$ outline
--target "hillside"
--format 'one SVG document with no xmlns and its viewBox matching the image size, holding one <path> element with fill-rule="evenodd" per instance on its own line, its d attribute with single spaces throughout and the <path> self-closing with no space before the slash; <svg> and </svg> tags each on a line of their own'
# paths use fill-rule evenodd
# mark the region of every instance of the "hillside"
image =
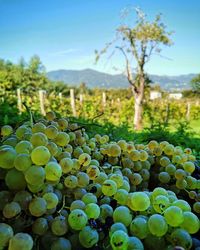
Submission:
<svg viewBox="0 0 200 250">
<path fill-rule="evenodd" d="M 90 69 L 86 69 L 82 70 L 59 70 L 51 71 L 47 73 L 48 78 L 55 81 L 62 81 L 71 85 L 78 85 L 82 82 L 85 82 L 88 87 L 91 88 L 99 87 L 100 88 L 123 88 L 127 87 L 129 83 L 126 78 L 123 74 L 119 74 L 113 75 L 97 71 Z M 174 90 L 174 89 L 178 90 L 189 89 L 190 85 L 189 83 L 191 79 L 196 75 L 194 74 L 188 74 L 186 75 L 171 76 L 163 75 L 165 76 L 153 75 L 149 76 L 153 83 L 160 84 L 161 88 L 165 90 Z"/>
</svg>

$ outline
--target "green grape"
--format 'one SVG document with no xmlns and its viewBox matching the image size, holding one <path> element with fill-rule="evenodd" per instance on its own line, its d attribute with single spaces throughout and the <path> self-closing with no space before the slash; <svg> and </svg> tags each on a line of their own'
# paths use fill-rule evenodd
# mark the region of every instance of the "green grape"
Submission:
<svg viewBox="0 0 200 250">
<path fill-rule="evenodd" d="M 160 160 L 160 165 L 164 167 L 166 167 L 171 163 L 169 158 L 165 156 L 163 156 Z"/>
<path fill-rule="evenodd" d="M 37 122 L 39 123 L 35 123 L 32 128 L 32 132 L 35 133 L 40 132 L 44 133 L 46 126 L 41 122 Z"/>
<path fill-rule="evenodd" d="M 76 209 L 79 209 L 84 210 L 86 206 L 84 202 L 81 200 L 75 200 L 71 203 L 70 207 L 70 211 L 72 211 Z"/>
<path fill-rule="evenodd" d="M 104 181 L 108 179 L 108 177 L 106 173 L 102 172 L 100 172 L 99 176 L 98 176 L 94 179 L 94 183 L 98 183 L 102 185 Z"/>
<path fill-rule="evenodd" d="M 126 205 L 128 197 L 128 192 L 126 190 L 122 189 L 118 189 L 116 193 L 114 195 L 114 199 L 117 200 L 118 204 L 122 205 Z"/>
<path fill-rule="evenodd" d="M 181 180 L 185 178 L 186 176 L 186 172 L 182 169 L 177 169 L 175 173 L 175 177 L 177 180 Z"/>
<path fill-rule="evenodd" d="M 91 150 L 89 146 L 85 145 L 82 147 L 84 153 L 86 153 L 90 155 L 91 154 Z"/>
<path fill-rule="evenodd" d="M 87 194 L 83 195 L 82 200 L 86 205 L 92 203 L 97 203 L 97 198 L 94 194 L 90 193 L 85 193 Z"/>
<path fill-rule="evenodd" d="M 69 135 L 67 133 L 63 132 L 58 132 L 57 136 L 55 137 L 54 142 L 59 146 L 63 147 L 67 145 L 69 143 L 70 139 Z"/>
<path fill-rule="evenodd" d="M 27 186 L 30 192 L 35 194 L 36 193 L 41 192 L 43 190 L 44 184 L 45 183 L 40 183 L 42 184 L 36 185 L 27 184 Z"/>
<path fill-rule="evenodd" d="M 19 204 L 18 203 L 13 201 L 13 202 L 8 203 L 4 206 L 3 211 L 3 216 L 8 219 L 12 218 L 16 216 L 21 212 L 21 208 Z"/>
<path fill-rule="evenodd" d="M 93 229 L 89 226 L 85 226 L 79 233 L 79 240 L 82 246 L 86 248 L 90 248 L 96 244 L 99 240 L 99 235 L 97 231 Z"/>
<path fill-rule="evenodd" d="M 62 159 L 61 159 L 59 163 L 62 169 L 62 172 L 65 174 L 71 172 L 73 168 L 74 163 L 72 159 L 68 158 L 64 158 Z"/>
<path fill-rule="evenodd" d="M 123 223 L 119 222 L 113 224 L 112 225 L 109 232 L 109 236 L 111 239 L 112 234 L 116 231 L 121 230 L 125 232 L 126 233 L 128 233 L 127 228 Z"/>
<path fill-rule="evenodd" d="M 19 127 L 18 127 L 16 131 L 16 134 L 17 138 L 21 140 L 24 139 L 24 134 L 30 132 L 30 128 L 26 127 L 28 126 L 23 125 Z"/>
<path fill-rule="evenodd" d="M 57 145 L 53 142 L 48 142 L 48 144 L 46 146 L 52 156 L 54 156 L 58 153 L 58 149 Z"/>
<path fill-rule="evenodd" d="M 133 161 L 139 161 L 140 159 L 140 152 L 137 150 L 132 150 L 129 155 L 130 155 L 130 159 Z"/>
<path fill-rule="evenodd" d="M 187 187 L 187 183 L 185 179 L 180 179 L 182 180 L 176 180 L 176 187 L 179 189 L 185 189 Z"/>
<path fill-rule="evenodd" d="M 20 190 L 24 190 L 26 186 L 26 181 L 23 173 L 22 172 L 15 169 L 12 169 L 8 171 L 5 177 L 5 182 L 8 187 L 10 190 L 14 190 L 18 191 Z"/>
<path fill-rule="evenodd" d="M 62 174 L 62 169 L 60 165 L 58 163 L 54 162 L 50 162 L 45 166 L 46 180 L 51 181 L 59 181 L 60 178 Z"/>
<path fill-rule="evenodd" d="M 109 156 L 116 157 L 120 156 L 121 152 L 121 149 L 119 145 L 115 144 L 110 144 L 108 148 L 108 154 Z"/>
<path fill-rule="evenodd" d="M 131 223 L 130 226 L 130 231 L 131 235 L 133 235 L 139 238 L 139 239 L 143 239 L 147 237 L 146 236 L 150 233 L 149 232 L 147 221 L 145 218 L 141 217 L 137 216 L 139 217 L 134 218 Z"/>
<path fill-rule="evenodd" d="M 18 154 L 15 159 L 14 164 L 15 168 L 20 171 L 24 171 L 28 169 L 32 164 L 32 162 L 30 156 L 27 154 Z"/>
<path fill-rule="evenodd" d="M 31 144 L 35 147 L 42 146 L 46 146 L 48 142 L 48 138 L 47 137 L 44 133 L 38 132 L 39 133 L 35 133 L 31 136 L 30 140 Z"/>
<path fill-rule="evenodd" d="M 25 173 L 25 178 L 27 183 L 31 185 L 38 185 L 44 183 L 45 177 L 45 171 L 43 167 L 35 166 L 34 165 L 30 167 Z"/>
<path fill-rule="evenodd" d="M 83 166 L 88 166 L 90 164 L 91 158 L 89 154 L 83 153 L 79 156 L 78 161 L 79 159 L 79 164 Z"/>
<path fill-rule="evenodd" d="M 87 187 L 85 186 L 89 185 L 89 178 L 87 174 L 83 172 L 78 172 L 77 176 L 78 182 L 78 186 L 81 187 Z"/>
<path fill-rule="evenodd" d="M 190 199 L 197 199 L 197 193 L 194 191 L 189 191 L 188 196 L 189 194 Z"/>
<path fill-rule="evenodd" d="M 101 206 L 100 204 L 100 214 L 101 222 L 102 220 L 105 224 L 105 220 L 108 216 L 112 217 L 113 213 L 113 209 L 110 205 L 106 204 L 102 204 Z"/>
<path fill-rule="evenodd" d="M 111 237 L 110 242 L 113 250 L 126 250 L 128 249 L 129 239 L 128 235 L 122 230 L 118 230 L 114 232 Z"/>
<path fill-rule="evenodd" d="M 47 164 L 51 156 L 51 155 L 47 147 L 43 146 L 37 146 L 39 147 L 35 147 L 32 151 L 31 154 L 31 158 L 34 164 L 39 165 L 39 166 Z"/>
<path fill-rule="evenodd" d="M 51 125 L 50 125 L 47 127 L 46 128 L 44 132 L 45 134 L 48 138 L 49 139 L 55 139 L 58 134 L 58 130 L 55 126 Z"/>
<path fill-rule="evenodd" d="M 185 230 L 190 234 L 194 234 L 198 232 L 200 228 L 200 223 L 198 218 L 194 213 L 190 212 L 183 212 L 183 215 L 184 219 L 182 223 L 180 224 L 180 228 L 184 229 Z"/>
<path fill-rule="evenodd" d="M 162 195 L 158 195 L 153 201 L 153 207 L 156 212 L 161 213 L 170 205 L 170 201 L 169 200 L 166 196 Z"/>
<path fill-rule="evenodd" d="M 180 225 L 183 221 L 183 219 L 184 219 L 182 210 L 178 207 L 176 206 L 171 206 L 167 208 L 164 212 L 164 216 L 167 222 L 170 226 L 176 227 Z"/>
<path fill-rule="evenodd" d="M 9 146 L 2 148 L 0 150 L 0 168 L 9 169 L 13 168 L 14 166 L 14 161 L 16 157 L 17 154 L 15 150 L 11 147 L 7 147 Z"/>
<path fill-rule="evenodd" d="M 98 183 L 94 183 L 90 184 L 87 188 L 88 192 L 89 192 L 93 193 L 98 199 L 102 194 L 101 186 L 102 187 L 99 183 Z"/>
<path fill-rule="evenodd" d="M 75 199 L 82 199 L 82 197 L 88 192 L 83 188 L 77 188 L 73 190 L 74 195 Z"/>
<path fill-rule="evenodd" d="M 78 146 L 79 147 L 74 148 L 73 155 L 74 157 L 78 159 L 79 157 L 83 152 L 82 148 Z"/>
<path fill-rule="evenodd" d="M 10 202 L 11 200 L 12 202 L 13 196 L 12 198 L 12 193 L 6 190 L 2 190 L 1 192 L 0 190 L 0 211 L 2 211 L 6 203 Z"/>
<path fill-rule="evenodd" d="M 9 241 L 13 236 L 14 232 L 13 234 L 13 230 L 11 226 L 7 224 L 3 223 L 0 223 L 0 249 L 3 249 L 8 246 L 9 242 Z"/>
<path fill-rule="evenodd" d="M 148 143 L 148 147 L 151 151 L 152 150 L 157 147 L 159 146 L 158 142 L 154 140 L 153 140 Z"/>
<path fill-rule="evenodd" d="M 142 161 L 135 161 L 134 164 L 135 165 L 131 168 L 136 172 L 140 172 L 138 171 L 142 170 Z"/>
<path fill-rule="evenodd" d="M 177 164 L 181 164 L 182 159 L 180 155 L 174 155 L 172 158 L 172 162 Z"/>
<path fill-rule="evenodd" d="M 153 150 L 153 154 L 156 156 L 161 156 L 163 151 L 161 150 L 163 149 L 159 146 L 157 148 L 156 146 Z"/>
<path fill-rule="evenodd" d="M 115 224 L 116 222 L 120 222 L 122 223 L 127 227 L 129 226 L 132 220 L 132 215 L 129 209 L 125 206 L 120 206 L 116 208 L 113 213 L 113 217 Z"/>
<path fill-rule="evenodd" d="M 33 222 L 32 226 L 32 230 L 34 234 L 40 235 L 40 236 L 45 234 L 47 232 L 49 225 L 48 227 L 48 222 L 46 218 L 44 218 L 40 217 L 42 218 L 38 218 Z"/>
<path fill-rule="evenodd" d="M 131 206 L 132 210 L 137 211 L 145 211 L 150 205 L 150 200 L 148 196 L 148 195 L 143 192 L 133 192 L 135 193 L 131 193 Z"/>
<path fill-rule="evenodd" d="M 123 176 L 119 174 L 113 174 L 110 176 L 110 180 L 116 181 L 114 182 L 117 184 L 117 188 L 120 188 L 123 184 Z"/>
<path fill-rule="evenodd" d="M 97 219 L 99 217 L 100 213 L 100 209 L 98 205 L 93 203 L 89 203 L 91 204 L 87 204 L 85 208 L 85 210 L 84 210 L 87 215 L 88 219 Z"/>
<path fill-rule="evenodd" d="M 144 248 L 143 244 L 140 239 L 139 239 L 136 237 L 132 237 L 134 236 L 130 237 L 129 236 L 128 249 L 126 250 L 144 250 Z"/>
<path fill-rule="evenodd" d="M 158 237 L 154 236 L 151 234 L 149 234 L 144 240 L 143 242 L 145 250 L 146 249 L 155 249 L 156 247 L 156 250 L 162 250 L 166 248 L 166 242 L 164 237 Z"/>
<path fill-rule="evenodd" d="M 94 180 L 95 179 L 99 176 L 100 172 L 99 168 L 98 167 L 94 165 L 90 165 L 87 169 L 87 175 L 89 176 L 90 180 Z"/>
<path fill-rule="evenodd" d="M 188 212 L 186 211 L 190 212 L 191 210 L 191 208 L 188 202 L 184 200 L 182 200 L 180 199 L 175 201 L 171 204 L 174 206 L 176 206 L 180 208 L 180 210 L 181 208 L 183 212 Z"/>
<path fill-rule="evenodd" d="M 73 188 L 72 189 L 77 187 L 78 183 L 78 181 L 77 177 L 73 175 L 71 175 L 67 176 L 64 180 L 64 183 L 65 187 L 69 188 Z"/>
<path fill-rule="evenodd" d="M 45 199 L 40 197 L 37 197 L 33 198 L 29 204 L 29 210 L 31 214 L 32 215 L 36 217 L 40 217 L 41 216 L 46 212 L 47 208 L 47 203 Z"/>
<path fill-rule="evenodd" d="M 20 191 L 16 193 L 13 200 L 14 201 L 18 203 L 19 203 L 20 206 L 22 210 L 26 210 L 28 207 L 29 202 L 32 200 L 32 195 L 27 191 Z"/>
<path fill-rule="evenodd" d="M 105 195 L 110 196 L 114 195 L 117 191 L 117 185 L 115 181 L 111 180 L 105 180 L 102 185 L 102 193 Z"/>
<path fill-rule="evenodd" d="M 166 172 L 160 172 L 158 176 L 159 181 L 162 183 L 168 183 L 170 180 L 170 175 Z"/>
<path fill-rule="evenodd" d="M 148 158 L 148 154 L 145 150 L 141 150 L 139 151 L 140 157 L 140 161 L 146 161 Z"/>
<path fill-rule="evenodd" d="M 162 195 L 166 196 L 169 194 L 167 192 L 164 188 L 158 187 L 154 189 L 152 193 L 152 198 L 154 199 L 157 197 L 155 196 Z"/>
<path fill-rule="evenodd" d="M 73 164 L 72 171 L 73 172 L 77 173 L 78 172 L 80 168 L 80 163 L 79 165 L 78 159 L 71 159 L 73 160 Z"/>
<path fill-rule="evenodd" d="M 29 154 L 32 150 L 33 146 L 32 145 L 29 141 L 20 141 L 20 143 L 19 141 L 15 147 L 16 152 L 19 154 L 24 154 L 22 153 Z"/>
<path fill-rule="evenodd" d="M 170 240 L 174 246 L 180 246 L 184 248 L 186 250 L 187 250 L 191 249 L 192 245 L 192 239 L 188 232 L 182 229 L 175 229 L 170 236 Z"/>
<path fill-rule="evenodd" d="M 127 149 L 127 144 L 125 140 L 120 140 L 116 143 L 120 146 L 121 150 L 126 151 Z"/>
<path fill-rule="evenodd" d="M 49 193 L 45 193 L 43 196 L 43 197 L 45 200 L 47 204 L 47 209 L 51 209 L 55 208 L 58 204 L 59 201 L 57 196 L 56 194 L 52 192 L 47 192 Z"/>
<path fill-rule="evenodd" d="M 149 231 L 150 231 L 152 235 L 154 235 L 158 237 L 162 237 L 163 236 L 167 233 L 168 227 L 167 223 L 165 219 L 162 215 L 158 214 L 154 214 L 150 216 L 148 221 L 148 225 Z"/>
<path fill-rule="evenodd" d="M 68 239 L 61 237 L 59 238 L 54 241 L 53 242 L 51 245 L 51 250 L 71 250 L 72 248 L 70 241 Z"/>
<path fill-rule="evenodd" d="M 119 188 L 126 190 L 128 193 L 130 190 L 130 185 L 128 181 L 127 180 L 123 180 L 123 185 Z"/>
<path fill-rule="evenodd" d="M 171 144 L 169 144 L 165 146 L 163 150 L 165 154 L 170 156 L 173 155 L 174 151 L 174 146 Z"/>
<path fill-rule="evenodd" d="M 58 236 L 62 236 L 68 232 L 68 224 L 66 218 L 64 216 L 60 215 L 60 216 L 55 217 L 51 223 L 51 230 L 54 235 Z"/>
<path fill-rule="evenodd" d="M 1 134 L 3 137 L 8 136 L 13 133 L 13 128 L 9 125 L 5 125 L 1 127 Z"/>
<path fill-rule="evenodd" d="M 3 145 L 11 146 L 11 147 L 15 148 L 15 146 L 16 146 L 18 141 L 16 136 L 14 135 L 11 136 L 7 138 L 7 139 L 3 141 Z"/>
<path fill-rule="evenodd" d="M 139 173 L 141 176 L 143 180 L 144 181 L 148 181 L 150 177 L 150 173 L 149 170 L 145 169 L 142 169 Z"/>
<path fill-rule="evenodd" d="M 172 164 L 168 164 L 165 168 L 165 170 L 169 175 L 174 176 L 174 175 L 176 171 L 176 167 Z"/>
<path fill-rule="evenodd" d="M 69 144 L 65 146 L 65 152 L 67 152 L 71 154 L 73 153 L 73 147 Z"/>
<path fill-rule="evenodd" d="M 9 244 L 8 250 L 31 250 L 33 247 L 33 240 L 31 236 L 29 234 L 25 233 L 18 233 L 16 234 L 10 239 Z"/>
<path fill-rule="evenodd" d="M 198 202 L 200 201 L 196 202 L 193 204 L 193 208 L 194 212 L 198 213 L 199 215 L 200 213 L 200 202 Z"/>
<path fill-rule="evenodd" d="M 196 180 L 195 178 L 191 176 L 187 176 L 186 180 L 187 182 L 187 188 L 191 190 L 192 189 L 196 189 L 197 182 L 197 178 Z"/>
<path fill-rule="evenodd" d="M 60 161 L 64 158 L 71 158 L 71 154 L 70 153 L 65 151 L 66 152 L 62 152 L 58 155 L 56 155 L 56 159 L 59 161 Z"/>
<path fill-rule="evenodd" d="M 142 182 L 143 179 L 142 178 L 140 174 L 138 173 L 134 173 L 134 174 L 130 176 L 130 181 L 132 184 L 137 186 L 138 185 Z"/>
<path fill-rule="evenodd" d="M 75 209 L 71 211 L 68 217 L 68 222 L 71 228 L 75 230 L 79 230 L 83 229 L 86 225 L 88 220 L 87 216 L 83 210 L 79 209 Z"/>
<path fill-rule="evenodd" d="M 50 111 L 46 113 L 46 119 L 49 121 L 53 121 L 56 117 L 55 113 L 52 111 Z"/>
</svg>

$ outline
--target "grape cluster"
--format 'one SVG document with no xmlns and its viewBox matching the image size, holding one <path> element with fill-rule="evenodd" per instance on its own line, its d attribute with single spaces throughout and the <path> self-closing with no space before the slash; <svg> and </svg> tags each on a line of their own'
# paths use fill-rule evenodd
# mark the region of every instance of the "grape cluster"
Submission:
<svg viewBox="0 0 200 250">
<path fill-rule="evenodd" d="M 51 111 L 43 118 L 33 124 L 26 122 L 15 130 L 9 125 L 1 127 L 0 165 L 0 250 L 6 249 L 11 250 L 63 250 L 100 249 L 127 250 L 160 249 L 164 250 L 179 249 L 200 249 L 199 231 L 200 227 L 200 191 L 199 168 L 191 149 L 175 146 L 165 141 L 160 142 L 151 141 L 147 144 L 137 144 L 132 141 L 111 141 L 108 135 L 102 135 L 97 134 L 91 139 L 83 128 L 79 128 L 77 123 L 69 123 L 66 118 L 57 118 L 55 113 Z"/>
</svg>

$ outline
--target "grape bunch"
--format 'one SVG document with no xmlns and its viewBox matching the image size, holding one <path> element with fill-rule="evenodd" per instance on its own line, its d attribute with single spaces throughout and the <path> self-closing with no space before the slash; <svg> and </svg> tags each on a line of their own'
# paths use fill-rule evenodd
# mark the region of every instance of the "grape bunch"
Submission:
<svg viewBox="0 0 200 250">
<path fill-rule="evenodd" d="M 122 139 L 118 141 L 111 140 L 108 135 L 101 135 L 97 134 L 91 138 L 82 127 L 75 123 L 69 123 L 67 118 L 56 117 L 55 112 L 51 111 L 45 116 L 33 124 L 29 121 L 14 129 L 8 125 L 1 127 L 0 158 L 0 250 L 81 250 L 88 249 L 127 250 L 160 249 L 164 250 L 181 249 L 200 249 L 200 184 L 198 163 L 191 149 L 173 145 L 165 141 L 159 142 L 150 140 L 148 144 L 137 144 L 133 141 L 126 141 Z"/>
</svg>

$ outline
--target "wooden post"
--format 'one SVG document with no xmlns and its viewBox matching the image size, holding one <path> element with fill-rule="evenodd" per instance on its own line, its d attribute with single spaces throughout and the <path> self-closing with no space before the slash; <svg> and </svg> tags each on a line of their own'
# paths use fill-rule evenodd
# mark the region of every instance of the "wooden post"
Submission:
<svg viewBox="0 0 200 250">
<path fill-rule="evenodd" d="M 61 104 L 62 102 L 62 94 L 63 93 L 59 92 L 59 97 Z"/>
<path fill-rule="evenodd" d="M 190 118 L 190 113 L 191 105 L 188 101 L 187 105 L 186 118 L 188 121 Z"/>
<path fill-rule="evenodd" d="M 107 93 L 103 92 L 102 97 L 103 108 L 107 107 L 106 106 L 106 94 Z"/>
<path fill-rule="evenodd" d="M 18 87 L 17 92 L 17 104 L 20 115 L 22 112 L 22 104 L 21 95 L 21 91 Z"/>
<path fill-rule="evenodd" d="M 45 91 L 43 90 L 39 90 L 39 95 L 40 107 L 41 113 L 44 117 L 46 115 L 45 106 L 44 101 L 45 103 L 45 95 L 44 97 Z"/>
<path fill-rule="evenodd" d="M 80 94 L 80 104 L 82 107 L 83 103 L 83 94 Z"/>
<path fill-rule="evenodd" d="M 70 93 L 71 105 L 73 116 L 76 117 L 77 116 L 76 112 L 75 101 L 74 89 L 70 89 Z"/>
<path fill-rule="evenodd" d="M 167 102 L 166 111 L 165 123 L 168 123 L 169 122 L 170 108 L 170 104 L 168 103 Z"/>
</svg>

